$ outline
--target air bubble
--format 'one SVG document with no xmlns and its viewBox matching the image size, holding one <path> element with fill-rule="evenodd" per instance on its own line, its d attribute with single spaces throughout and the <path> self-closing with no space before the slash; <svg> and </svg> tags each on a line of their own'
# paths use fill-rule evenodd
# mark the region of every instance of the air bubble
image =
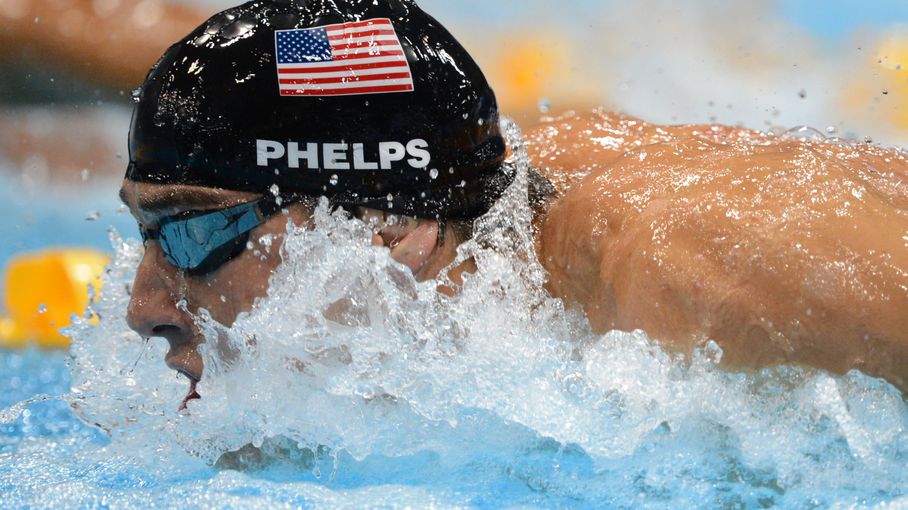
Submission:
<svg viewBox="0 0 908 510">
<path fill-rule="evenodd" d="M 826 136 L 818 130 L 808 126 L 798 126 L 791 129 L 786 133 L 790 136 L 797 139 L 821 141 L 826 139 Z"/>
<path fill-rule="evenodd" d="M 83 169 L 80 174 L 80 177 L 83 182 L 87 181 L 90 177 L 91 172 L 87 169 Z"/>
<path fill-rule="evenodd" d="M 430 178 L 434 180 L 438 178 L 439 174 L 439 173 L 438 169 L 434 168 L 429 171 Z"/>
<path fill-rule="evenodd" d="M 537 107 L 540 113 L 546 114 L 550 112 L 551 108 L 551 101 L 547 98 L 542 98 L 537 102 Z"/>
<path fill-rule="evenodd" d="M 336 186 L 338 184 L 339 180 L 339 178 L 337 174 L 332 174 L 330 178 L 329 182 L 332 186 Z"/>
<path fill-rule="evenodd" d="M 273 184 L 269 189 L 272 195 L 276 197 L 280 194 L 280 189 L 278 185 L 277 184 Z"/>
<path fill-rule="evenodd" d="M 39 314 L 44 314 L 47 312 L 48 308 L 46 304 L 40 304 L 37 310 Z"/>
<path fill-rule="evenodd" d="M 101 215 L 100 211 L 94 211 L 90 213 L 85 217 L 85 221 L 87 221 L 91 222 L 96 221 L 100 219 Z"/>
</svg>

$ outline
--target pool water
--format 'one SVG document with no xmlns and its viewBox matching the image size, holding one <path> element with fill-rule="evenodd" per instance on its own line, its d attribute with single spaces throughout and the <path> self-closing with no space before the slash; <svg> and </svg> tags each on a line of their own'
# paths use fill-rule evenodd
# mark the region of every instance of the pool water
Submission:
<svg viewBox="0 0 908 510">
<path fill-rule="evenodd" d="M 204 397 L 177 411 L 188 385 L 163 366 L 164 341 L 139 339 L 124 323 L 128 292 L 142 249 L 140 242 L 111 234 L 114 258 L 100 295 L 87 314 L 66 333 L 75 339 L 70 353 L 21 352 L 0 354 L 0 491 L 3 507 L 104 508 L 190 507 L 283 508 L 908 508 L 908 407 L 899 392 L 884 382 L 855 372 L 839 377 L 789 366 L 740 375 L 716 369 L 722 350 L 708 342 L 690 359 L 664 352 L 641 331 L 594 335 L 579 314 L 543 292 L 544 271 L 533 259 L 524 172 L 511 190 L 477 226 L 475 239 L 461 248 L 460 257 L 476 257 L 479 269 L 454 298 L 439 295 L 436 282 L 419 283 L 384 250 L 371 247 L 369 227 L 319 207 L 312 230 L 289 227 L 282 250 L 285 260 L 272 278 L 269 294 L 227 330 L 202 312 L 195 320 L 208 339 L 202 350 L 206 370 L 198 390 Z"/>
</svg>

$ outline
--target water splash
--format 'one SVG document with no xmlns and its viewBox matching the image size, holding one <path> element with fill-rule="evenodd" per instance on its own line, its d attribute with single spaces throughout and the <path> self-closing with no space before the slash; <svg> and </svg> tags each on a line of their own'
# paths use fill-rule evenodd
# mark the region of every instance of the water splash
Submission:
<svg viewBox="0 0 908 510">
<path fill-rule="evenodd" d="M 0 410 L 0 425 L 10 424 L 19 419 L 31 405 L 56 400 L 64 400 L 64 398 L 60 396 L 54 396 L 42 394 L 17 403 L 3 410 Z"/>
<path fill-rule="evenodd" d="M 705 344 L 690 359 L 666 352 L 641 332 L 593 335 L 580 315 L 544 293 L 545 272 L 535 259 L 527 192 L 526 157 L 515 126 L 507 127 L 519 175 L 499 204 L 475 225 L 475 238 L 461 246 L 455 264 L 472 257 L 479 267 L 452 298 L 435 291 L 446 279 L 420 283 L 384 249 L 371 246 L 371 227 L 319 205 L 311 229 L 289 225 L 281 250 L 285 261 L 272 276 L 269 294 L 227 329 L 201 310 L 195 321 L 205 334 L 202 400 L 190 402 L 188 412 L 176 411 L 187 385 L 163 367 L 164 342 L 147 342 L 129 330 L 124 319 L 131 283 L 143 249 L 138 242 L 111 236 L 117 253 L 90 313 L 101 318 L 98 324 L 79 319 L 73 327 L 73 390 L 66 398 L 80 419 L 106 433 L 110 443 L 82 447 L 74 458 L 51 455 L 52 446 L 23 448 L 18 456 L 46 479 L 76 483 L 82 488 L 66 494 L 18 482 L 17 503 L 86 503 L 89 494 L 128 505 L 152 496 L 161 503 L 176 503 L 190 497 L 211 502 L 264 505 L 303 501 L 334 505 L 395 507 L 430 502 L 439 507 L 565 506 L 582 507 L 718 507 L 871 505 L 903 498 L 908 487 L 908 408 L 894 387 L 856 372 L 837 378 L 814 370 L 780 367 L 742 375 L 715 368 L 723 353 L 714 343 Z M 2 415 L 12 419 L 22 405 Z"/>
</svg>

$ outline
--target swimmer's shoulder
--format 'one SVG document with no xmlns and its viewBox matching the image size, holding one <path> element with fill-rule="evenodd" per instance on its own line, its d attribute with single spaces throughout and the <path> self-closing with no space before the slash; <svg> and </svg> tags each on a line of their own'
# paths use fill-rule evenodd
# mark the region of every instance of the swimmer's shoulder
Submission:
<svg viewBox="0 0 908 510">
<path fill-rule="evenodd" d="M 546 119 L 526 133 L 528 153 L 532 164 L 555 185 L 559 192 L 564 192 L 591 174 L 613 165 L 628 154 L 649 146 L 674 142 L 682 139 L 693 138 L 719 143 L 727 139 L 744 136 L 743 130 L 721 126 L 704 126 L 696 125 L 666 126 L 650 123 L 624 113 L 597 109 L 589 112 L 570 112 L 558 117 Z"/>
<path fill-rule="evenodd" d="M 582 113 L 570 112 L 561 116 L 547 119 L 526 133 L 527 147 L 531 163 L 556 186 L 559 192 L 564 192 L 581 180 L 597 167 L 609 163 L 622 156 L 629 148 L 650 138 L 653 133 L 652 125 L 629 115 L 598 109 Z"/>
</svg>

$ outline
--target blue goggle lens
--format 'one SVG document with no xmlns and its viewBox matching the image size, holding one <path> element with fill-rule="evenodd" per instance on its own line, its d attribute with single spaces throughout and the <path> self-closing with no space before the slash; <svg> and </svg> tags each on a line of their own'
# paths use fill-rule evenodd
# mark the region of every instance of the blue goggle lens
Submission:
<svg viewBox="0 0 908 510">
<path fill-rule="evenodd" d="M 192 211 L 161 219 L 156 229 L 142 229 L 142 237 L 145 242 L 152 240 L 158 241 L 168 261 L 177 268 L 199 274 L 210 273 L 241 253 L 246 247 L 251 231 L 262 224 L 281 209 L 271 197 L 225 209 L 212 211 Z"/>
</svg>

